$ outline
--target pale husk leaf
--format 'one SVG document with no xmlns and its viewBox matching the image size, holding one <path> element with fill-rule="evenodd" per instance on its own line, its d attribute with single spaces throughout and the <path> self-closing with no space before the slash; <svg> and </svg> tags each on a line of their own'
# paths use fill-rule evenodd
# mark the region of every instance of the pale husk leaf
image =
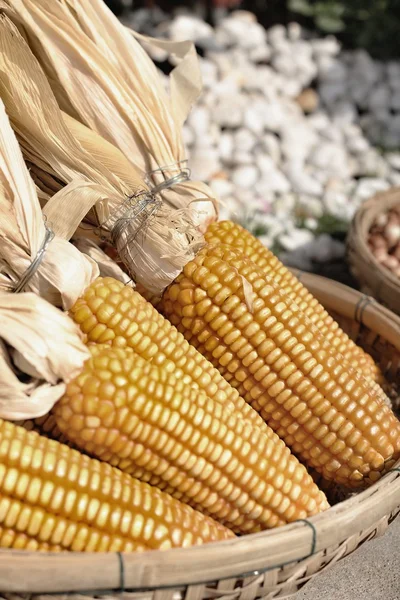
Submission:
<svg viewBox="0 0 400 600">
<path fill-rule="evenodd" d="M 186 154 L 182 138 L 182 125 L 201 90 L 201 79 L 194 45 L 189 42 L 168 42 L 140 36 L 123 26 L 101 0 L 6 0 L 17 12 L 17 18 L 25 28 L 31 45 L 46 71 L 61 106 L 66 95 L 73 108 L 73 116 L 79 115 L 80 120 L 117 146 L 141 173 L 147 173 L 151 184 L 155 185 L 176 175 L 181 163 L 186 163 Z M 217 202 L 209 187 L 200 182 L 185 181 L 161 192 L 163 201 L 177 210 L 191 206 L 195 225 L 202 231 L 217 217 Z M 153 62 L 136 38 L 167 50 L 179 63 L 170 76 L 170 96 L 166 91 Z M 163 172 L 151 172 L 162 168 Z"/>
<path fill-rule="evenodd" d="M 93 159 L 75 140 L 64 124 L 59 107 L 44 73 L 16 29 L 4 15 L 0 19 L 1 30 L 0 45 L 0 63 L 2 70 L 0 81 L 0 92 L 14 130 L 18 135 L 22 147 L 31 162 L 52 173 L 65 183 L 69 182 L 76 178 L 98 183 L 104 186 L 115 184 L 125 190 L 122 182 Z"/>
<path fill-rule="evenodd" d="M 38 417 L 46 414 L 63 394 L 67 383 L 80 373 L 84 363 L 90 356 L 87 348 L 83 342 L 79 329 L 69 317 L 33 293 L 13 294 L 0 292 L 0 417 L 15 420 Z M 18 376 L 22 372 L 26 381 L 21 381 Z"/>
<path fill-rule="evenodd" d="M 106 173 L 109 171 L 115 175 L 124 183 L 131 194 L 143 189 L 143 177 L 131 164 L 120 150 L 91 129 L 67 114 L 63 112 L 62 116 L 65 124 L 71 134 L 90 155 L 101 165 Z"/>
<path fill-rule="evenodd" d="M 97 263 L 100 272 L 100 276 L 105 277 L 112 277 L 122 282 L 127 285 L 133 286 L 134 285 L 129 275 L 122 270 L 117 263 L 104 252 L 94 241 L 89 239 L 86 237 L 77 236 L 73 238 L 72 243 L 83 253 L 88 255 Z"/>
<path fill-rule="evenodd" d="M 0 100 L 0 213 L 1 217 L 0 238 L 0 267 L 2 274 L 0 281 L 0 288 L 11 290 L 22 276 L 36 256 L 45 237 L 46 231 L 36 189 L 25 165 L 21 152 L 5 111 L 4 104 Z M 55 237 L 50 243 L 46 251 L 40 267 L 27 283 L 26 290 L 33 291 L 54 304 L 69 308 L 98 274 L 96 263 L 85 256 L 65 240 Z M 59 194 L 66 193 L 62 190 Z"/>
<path fill-rule="evenodd" d="M 39 168 L 54 174 L 61 181 L 68 185 L 69 189 L 58 193 L 47 202 L 43 212 L 57 235 L 69 239 L 91 206 L 96 206 L 96 223 L 101 224 L 104 231 L 112 231 L 117 222 L 121 224 L 121 216 L 128 221 L 124 233 L 116 243 L 117 248 L 123 255 L 134 278 L 153 293 L 158 294 L 175 279 L 203 241 L 192 225 L 190 211 L 173 211 L 162 205 L 147 219 L 144 211 L 139 217 L 131 218 L 132 206 L 136 209 L 137 199 L 131 197 L 124 183 L 115 175 L 108 171 L 72 137 L 64 122 L 62 115 L 44 74 L 32 53 L 12 23 L 3 15 L 0 19 L 0 89 L 13 127 L 17 133 L 24 153 L 31 163 L 38 164 Z M 138 179 L 145 193 L 146 185 Z M 150 198 L 152 207 L 155 202 Z"/>
</svg>

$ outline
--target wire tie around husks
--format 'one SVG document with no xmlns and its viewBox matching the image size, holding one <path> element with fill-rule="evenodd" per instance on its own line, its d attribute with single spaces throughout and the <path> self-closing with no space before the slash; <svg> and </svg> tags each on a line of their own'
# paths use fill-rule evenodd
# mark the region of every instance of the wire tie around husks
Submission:
<svg viewBox="0 0 400 600">
<path fill-rule="evenodd" d="M 182 160 L 153 170 L 148 172 L 146 176 L 146 182 L 151 188 L 152 193 L 157 194 L 163 191 L 190 180 L 191 173 L 189 168 L 182 165 L 187 164 L 187 160 Z M 160 183 L 155 185 L 153 182 L 152 175 L 161 174 L 165 179 Z M 166 176 L 166 172 L 177 170 L 176 174 L 169 177 Z"/>
<path fill-rule="evenodd" d="M 112 219 L 114 222 L 110 228 L 112 245 L 116 246 L 118 240 L 128 225 L 133 224 L 135 220 L 139 219 L 139 223 L 135 226 L 133 235 L 136 236 L 145 225 L 148 220 L 160 207 L 162 202 L 156 198 L 154 194 L 150 192 L 146 192 L 138 195 L 131 196 L 121 205 L 120 209 L 111 215 L 110 220 Z"/>
<path fill-rule="evenodd" d="M 133 243 L 140 234 L 145 232 L 151 217 L 157 213 L 162 205 L 162 200 L 158 198 L 152 192 L 142 191 L 127 197 L 121 205 L 110 213 L 108 218 L 100 224 L 96 230 L 97 235 L 103 240 L 111 244 L 116 250 L 121 260 L 126 266 L 133 281 L 135 282 L 133 265 L 134 259 L 131 248 Z"/>
<path fill-rule="evenodd" d="M 21 277 L 12 290 L 15 293 L 19 293 L 23 291 L 29 282 L 35 274 L 40 266 L 43 259 L 46 251 L 49 245 L 53 239 L 55 235 L 51 228 L 45 224 L 45 235 L 41 245 L 36 255 L 26 270 Z"/>
<path fill-rule="evenodd" d="M 140 222 L 134 228 L 135 235 L 141 230 L 148 220 L 160 207 L 162 202 L 156 198 L 152 192 L 144 191 L 128 196 L 122 204 L 115 210 L 111 212 L 108 218 L 98 226 L 95 230 L 99 237 L 115 246 L 118 239 L 129 224 L 133 223 L 136 219 L 140 218 Z"/>
</svg>

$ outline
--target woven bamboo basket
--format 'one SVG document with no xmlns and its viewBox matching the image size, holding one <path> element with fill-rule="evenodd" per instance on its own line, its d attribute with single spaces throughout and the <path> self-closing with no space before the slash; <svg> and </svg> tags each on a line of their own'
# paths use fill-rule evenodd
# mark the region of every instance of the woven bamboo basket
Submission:
<svg viewBox="0 0 400 600">
<path fill-rule="evenodd" d="M 356 213 L 348 233 L 347 244 L 348 261 L 353 275 L 361 283 L 363 291 L 370 294 L 385 305 L 398 314 L 400 314 L 400 279 L 379 264 L 371 252 L 367 244 L 368 233 L 375 219 L 380 213 L 385 212 L 394 206 L 400 205 L 400 188 L 398 187 L 375 195 L 361 206 Z"/>
<path fill-rule="evenodd" d="M 361 544 L 384 533 L 390 523 L 400 512 L 400 460 L 389 473 L 371 487 L 337 504 L 327 511 L 309 519 L 257 534 L 248 535 L 224 542 L 190 548 L 140 554 L 122 554 L 118 553 L 92 554 L 67 553 L 63 554 L 41 553 L 7 550 L 0 551 L 0 589 L 3 597 L 15 600 L 30 598 L 38 600 L 64 600 L 67 593 L 80 600 L 86 597 L 122 600 L 247 600 L 281 598 L 290 598 L 312 578 L 358 548 Z M 376 358 L 389 380 L 400 389 L 400 318 L 370 298 L 345 286 L 321 277 L 295 271 L 304 283 L 335 317 L 353 338 Z"/>
</svg>

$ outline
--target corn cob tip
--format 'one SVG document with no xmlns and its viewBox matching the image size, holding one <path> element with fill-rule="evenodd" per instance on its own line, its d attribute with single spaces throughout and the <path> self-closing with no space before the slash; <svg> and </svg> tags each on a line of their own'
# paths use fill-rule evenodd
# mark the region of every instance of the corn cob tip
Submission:
<svg viewBox="0 0 400 600">
<path fill-rule="evenodd" d="M 237 249 L 256 264 L 264 273 L 267 277 L 272 276 L 275 282 L 290 299 L 294 301 L 315 326 L 319 329 L 321 334 L 329 341 L 338 353 L 342 354 L 345 361 L 367 378 L 382 384 L 384 380 L 383 374 L 372 358 L 359 347 L 341 330 L 339 326 L 299 280 L 282 264 L 276 256 L 248 231 L 239 225 L 231 221 L 214 222 L 209 226 L 204 238 L 210 244 L 225 244 Z"/>
</svg>

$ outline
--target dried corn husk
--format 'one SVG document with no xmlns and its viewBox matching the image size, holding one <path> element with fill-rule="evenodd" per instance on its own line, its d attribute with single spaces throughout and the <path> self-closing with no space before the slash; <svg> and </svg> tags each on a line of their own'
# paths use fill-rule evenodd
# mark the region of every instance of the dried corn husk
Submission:
<svg viewBox="0 0 400 600">
<path fill-rule="evenodd" d="M 119 267 L 117 263 L 104 252 L 94 241 L 89 239 L 86 237 L 77 236 L 73 238 L 72 243 L 83 253 L 88 255 L 97 263 L 100 272 L 100 276 L 105 277 L 112 277 L 122 282 L 127 285 L 133 285 L 131 278 Z"/>
<path fill-rule="evenodd" d="M 95 225 L 101 224 L 103 232 L 115 234 L 116 247 L 123 255 L 136 281 L 149 282 L 148 290 L 158 295 L 177 275 L 203 242 L 203 238 L 193 227 L 189 209 L 182 211 L 173 211 L 150 197 L 143 181 L 137 176 L 135 193 L 140 189 L 143 193 L 136 197 L 118 177 L 109 171 L 75 140 L 66 126 L 63 117 L 44 74 L 35 58 L 13 24 L 3 13 L 0 17 L 0 91 L 13 127 L 17 134 L 26 159 L 36 167 L 35 175 L 40 182 L 40 170 L 69 186 L 49 199 L 43 211 L 56 234 L 65 239 L 70 239 L 81 221 L 94 205 L 95 209 L 91 222 Z M 90 131 L 90 139 L 97 135 L 98 145 L 102 144 L 102 137 Z M 143 207 L 143 212 L 136 214 L 137 207 Z"/>
<path fill-rule="evenodd" d="M 22 25 L 31 46 L 46 72 L 61 107 L 65 105 L 65 96 L 72 108 L 65 108 L 73 116 L 79 115 L 81 121 L 113 143 L 142 174 L 147 173 L 150 184 L 155 186 L 174 177 L 187 162 L 182 136 L 182 126 L 201 89 L 201 77 L 194 45 L 189 42 L 169 42 L 141 36 L 124 27 L 101 0 L 5 0 L 17 14 L 16 20 Z M 193 208 L 196 224 L 203 232 L 209 223 L 217 218 L 217 203 L 210 188 L 201 182 L 184 181 L 160 192 L 164 202 L 178 210 L 189 206 Z M 153 45 L 167 51 L 178 64 L 169 76 L 169 95 L 154 64 L 138 40 L 145 44 Z"/>
<path fill-rule="evenodd" d="M 13 294 L 0 292 L 0 417 L 15 420 L 40 417 L 47 413 L 64 393 L 66 383 L 78 375 L 89 353 L 81 338 L 80 331 L 69 317 L 33 293 Z"/>
<path fill-rule="evenodd" d="M 120 150 L 112 144 L 108 142 L 98 134 L 74 118 L 63 112 L 62 116 L 66 126 L 72 135 L 93 158 L 103 167 L 105 172 L 109 171 L 118 177 L 124 183 L 126 187 L 131 193 L 143 186 L 141 174 L 135 169 Z"/>
<path fill-rule="evenodd" d="M 45 237 L 46 231 L 35 186 L 24 163 L 23 157 L 5 111 L 4 105 L 0 101 L 0 272 L 0 289 L 12 290 L 26 271 L 38 253 Z M 82 292 L 98 274 L 96 263 L 76 250 L 73 246 L 63 239 L 55 237 L 49 244 L 39 268 L 26 285 L 26 289 L 37 293 L 55 305 L 61 305 L 67 308 L 73 304 Z M 66 195 L 66 189 L 59 194 Z"/>
</svg>

